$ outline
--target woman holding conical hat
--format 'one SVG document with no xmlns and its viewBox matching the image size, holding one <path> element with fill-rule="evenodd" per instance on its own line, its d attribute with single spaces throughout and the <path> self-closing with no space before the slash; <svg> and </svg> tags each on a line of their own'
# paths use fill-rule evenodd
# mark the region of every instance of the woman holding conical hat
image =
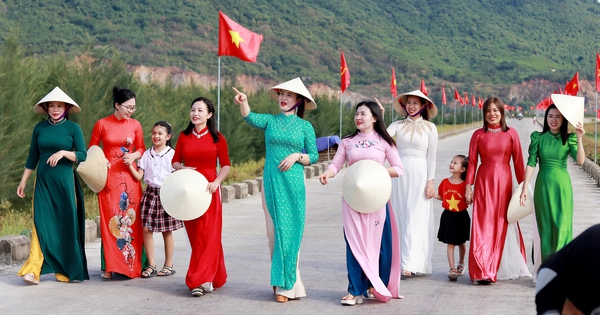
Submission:
<svg viewBox="0 0 600 315">
<path fill-rule="evenodd" d="M 17 275 L 23 277 L 23 281 L 29 284 L 38 284 L 41 274 L 54 273 L 57 281 L 64 282 L 89 280 L 85 250 L 85 211 L 82 191 L 77 177 L 74 172 L 73 165 L 86 159 L 85 145 L 82 131 L 78 124 L 68 120 L 68 114 L 80 112 L 80 107 L 57 86 L 33 107 L 34 112 L 48 115 L 48 119 L 37 124 L 34 128 L 27 161 L 21 181 L 17 189 L 17 196 L 24 198 L 26 183 L 36 166 L 37 172 L 33 197 L 33 211 L 34 227 L 32 232 L 29 257 Z"/>
<path fill-rule="evenodd" d="M 351 305 L 362 304 L 363 296 L 371 296 L 386 303 L 392 298 L 402 298 L 399 294 L 400 276 L 400 259 L 397 227 L 394 215 L 387 206 L 390 186 L 388 186 L 388 195 L 382 196 L 369 212 L 364 210 L 372 207 L 369 203 L 354 203 L 351 197 L 357 197 L 362 200 L 368 200 L 372 203 L 378 199 L 373 192 L 344 192 L 342 203 L 342 210 L 344 230 L 344 238 L 346 242 L 346 263 L 348 271 L 348 294 L 342 298 L 341 305 Z M 328 178 L 334 177 L 342 168 L 346 162 L 351 166 L 346 175 L 366 160 L 375 165 L 366 168 L 366 176 L 379 182 L 387 181 L 388 185 L 392 185 L 390 177 L 397 177 L 403 174 L 403 166 L 394 143 L 394 139 L 387 133 L 380 107 L 374 101 L 363 101 L 356 105 L 354 119 L 357 130 L 343 139 L 330 165 L 318 178 L 323 185 L 328 184 Z M 356 178 L 364 185 L 368 179 Z M 387 159 L 390 167 L 382 166 Z M 377 185 L 370 184 L 370 189 Z M 382 170 L 377 171 L 377 165 Z M 380 191 L 385 187 L 378 187 Z"/>
<path fill-rule="evenodd" d="M 235 103 L 239 105 L 241 113 L 247 123 L 254 127 L 265 130 L 266 154 L 263 178 L 263 191 L 266 224 L 272 261 L 271 270 L 271 284 L 276 295 L 276 301 L 281 302 L 306 296 L 304 287 L 298 269 L 298 258 L 305 222 L 306 200 L 304 176 L 304 167 L 318 160 L 315 132 L 310 122 L 303 119 L 305 110 L 311 110 L 317 107 L 312 97 L 300 79 L 296 78 L 271 88 L 267 92 L 269 96 L 278 102 L 281 113 L 277 115 L 255 113 L 251 111 L 246 95 L 236 90 Z"/>
<path fill-rule="evenodd" d="M 474 284 L 488 284 L 501 280 L 513 279 L 530 276 L 526 262 L 526 254 L 521 231 L 518 222 L 509 223 L 507 219 L 507 211 L 512 195 L 512 183 L 511 158 L 517 183 L 524 182 L 525 168 L 520 140 L 516 129 L 507 126 L 503 101 L 496 97 L 491 97 L 484 102 L 482 111 L 484 115 L 483 127 L 474 132 L 469 143 L 469 163 L 467 171 L 465 198 L 467 202 L 473 204 L 471 236 L 469 249 L 468 268 L 470 277 Z"/>
<path fill-rule="evenodd" d="M 134 178 L 129 169 L 129 165 L 141 157 L 145 149 L 142 127 L 138 121 L 131 117 L 137 109 L 135 93 L 131 90 L 118 87 L 114 87 L 112 91 L 113 99 L 112 105 L 113 113 L 107 117 L 101 119 L 96 122 L 93 128 L 89 146 L 102 146 L 109 168 L 105 187 L 98 194 L 100 213 L 100 228 L 102 241 L 101 250 L 101 260 L 102 278 L 111 279 L 114 271 L 130 278 L 140 277 L 142 271 L 143 241 L 141 218 L 139 210 L 142 193 L 141 183 Z"/>
<path fill-rule="evenodd" d="M 543 129 L 541 132 L 535 131 L 530 136 L 531 140 L 524 182 L 524 188 L 529 184 L 537 162 L 540 166 L 535 185 L 534 196 L 528 196 L 527 189 L 523 189 L 520 197 L 522 205 L 527 199 L 533 197 L 536 221 L 541 243 L 541 263 L 545 262 L 556 252 L 571 241 L 573 237 L 572 227 L 573 207 L 573 197 L 571 181 L 567 168 L 567 160 L 570 155 L 580 166 L 585 160 L 585 153 L 582 138 L 585 134 L 582 123 L 584 103 L 582 98 L 573 96 L 561 95 L 557 100 L 552 99 L 556 104 L 550 105 L 545 112 Z M 568 117 L 562 111 L 571 111 L 580 109 L 582 115 L 574 121 L 570 121 L 576 128 L 576 133 L 568 133 Z M 580 104 L 576 101 L 581 98 Z"/>
<path fill-rule="evenodd" d="M 394 122 L 388 126 L 387 130 L 390 135 L 396 137 L 396 145 L 404 167 L 404 175 L 393 179 L 393 184 L 391 204 L 399 226 L 402 262 L 402 274 L 407 277 L 416 274 L 432 273 L 432 264 L 433 242 L 435 236 L 433 210 L 433 198 L 435 194 L 434 180 L 438 139 L 438 133 L 436 127 L 431 121 L 437 114 L 437 108 L 433 102 L 418 89 L 398 96 L 393 103 L 394 108 L 404 119 Z"/>
</svg>

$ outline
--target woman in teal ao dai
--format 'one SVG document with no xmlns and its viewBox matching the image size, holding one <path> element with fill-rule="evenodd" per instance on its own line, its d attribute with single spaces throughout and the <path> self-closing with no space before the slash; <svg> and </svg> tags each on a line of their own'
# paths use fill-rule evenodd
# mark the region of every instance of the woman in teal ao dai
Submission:
<svg viewBox="0 0 600 315">
<path fill-rule="evenodd" d="M 316 104 L 300 79 L 297 78 L 268 89 L 267 93 L 278 102 L 281 113 L 277 115 L 252 113 L 246 95 L 236 90 L 235 102 L 239 105 L 241 113 L 247 123 L 254 127 L 265 130 L 266 156 L 263 177 L 263 195 L 267 210 L 265 216 L 272 262 L 271 267 L 271 280 L 277 303 L 306 296 L 297 266 L 299 253 L 305 222 L 306 203 L 304 167 L 317 161 L 318 155 L 314 130 L 310 122 L 302 119 L 305 110 L 316 109 Z"/>
<path fill-rule="evenodd" d="M 541 243 L 541 256 L 542 262 L 547 261 L 551 256 L 572 240 L 573 194 L 571 181 L 567 168 L 567 160 L 569 155 L 581 165 L 585 160 L 585 154 L 582 142 L 582 138 L 585 133 L 581 122 L 577 122 L 576 133 L 567 133 L 568 123 L 556 106 L 552 103 L 545 112 L 544 126 L 542 132 L 532 132 L 525 178 L 521 198 L 522 205 L 527 197 L 527 189 L 535 167 L 538 162 L 540 166 L 535 184 L 534 197 L 535 215 Z"/>
</svg>

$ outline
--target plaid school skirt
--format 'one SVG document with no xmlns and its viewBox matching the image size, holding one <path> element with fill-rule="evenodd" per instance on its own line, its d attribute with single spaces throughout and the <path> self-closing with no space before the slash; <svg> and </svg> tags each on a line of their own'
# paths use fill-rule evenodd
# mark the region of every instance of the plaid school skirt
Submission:
<svg viewBox="0 0 600 315">
<path fill-rule="evenodd" d="M 142 224 L 143 228 L 147 228 L 151 231 L 156 232 L 164 232 L 177 230 L 183 227 L 183 222 L 170 216 L 163 208 L 160 198 L 160 188 L 152 187 L 148 185 L 145 190 L 141 199 L 141 210 Z"/>
</svg>

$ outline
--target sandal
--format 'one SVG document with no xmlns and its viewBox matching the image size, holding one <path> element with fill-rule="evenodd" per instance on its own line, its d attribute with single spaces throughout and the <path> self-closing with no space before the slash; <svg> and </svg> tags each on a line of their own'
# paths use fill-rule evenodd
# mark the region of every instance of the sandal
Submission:
<svg viewBox="0 0 600 315">
<path fill-rule="evenodd" d="M 411 277 L 411 276 L 415 274 L 410 271 L 406 270 L 402 270 L 401 275 L 407 277 Z"/>
<path fill-rule="evenodd" d="M 460 263 L 459 263 L 457 267 L 457 271 L 460 277 L 461 276 L 464 274 L 465 267 L 464 269 L 464 264 Z"/>
<path fill-rule="evenodd" d="M 162 270 L 159 271 L 157 275 L 160 276 L 170 276 L 175 274 L 176 272 L 173 268 L 172 266 L 168 266 L 164 265 L 162 269 Z"/>
<path fill-rule="evenodd" d="M 200 297 L 204 295 L 204 292 L 202 288 L 201 287 L 197 287 L 197 288 L 192 289 L 191 294 L 196 297 Z"/>
<path fill-rule="evenodd" d="M 448 274 L 448 277 L 450 281 L 456 281 L 459 275 L 459 274 L 456 269 L 451 269 Z"/>
<path fill-rule="evenodd" d="M 148 265 L 145 270 L 142 271 L 141 277 L 144 278 L 150 278 L 156 275 L 157 275 L 157 273 L 156 266 L 150 265 Z"/>
<path fill-rule="evenodd" d="M 112 280 L 112 272 L 110 272 L 102 271 L 101 276 L 101 278 L 110 280 L 111 278 Z"/>
</svg>

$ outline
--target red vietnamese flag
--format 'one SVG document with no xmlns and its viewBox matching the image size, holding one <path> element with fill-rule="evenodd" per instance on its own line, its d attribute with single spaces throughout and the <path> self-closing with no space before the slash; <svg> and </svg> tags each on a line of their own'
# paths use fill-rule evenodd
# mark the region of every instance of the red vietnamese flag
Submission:
<svg viewBox="0 0 600 315">
<path fill-rule="evenodd" d="M 600 119 L 600 109 L 598 109 L 597 112 L 597 118 Z"/>
<path fill-rule="evenodd" d="M 472 95 L 472 104 L 471 104 L 474 108 L 476 106 L 476 102 L 475 97 L 476 96 Z"/>
<path fill-rule="evenodd" d="M 243 27 L 232 20 L 220 11 L 219 12 L 219 39 L 218 56 L 231 56 L 236 57 L 243 61 L 252 62 L 256 62 L 256 60 L 263 37 L 264 36 L 252 32 Z"/>
<path fill-rule="evenodd" d="M 445 89 L 443 83 L 442 85 L 442 104 L 446 105 L 447 101 Z"/>
<path fill-rule="evenodd" d="M 596 91 L 599 92 L 600 92 L 600 54 L 597 53 L 596 56 L 597 61 L 596 68 Z"/>
<path fill-rule="evenodd" d="M 559 87 L 559 94 L 564 94 L 564 93 L 561 87 Z"/>
<path fill-rule="evenodd" d="M 455 88 L 454 90 L 454 99 L 459 101 L 462 104 L 464 104 L 464 100 L 463 99 L 460 95 L 458 91 Z"/>
<path fill-rule="evenodd" d="M 390 92 L 393 96 L 395 99 L 397 96 L 397 89 L 395 73 L 394 68 L 392 68 L 392 74 L 390 86 Z"/>
<path fill-rule="evenodd" d="M 469 99 L 468 94 L 466 91 L 464 94 L 464 104 L 469 105 Z"/>
<path fill-rule="evenodd" d="M 428 93 L 423 79 L 422 77 L 421 82 L 420 91 L 426 96 L 428 96 Z"/>
<path fill-rule="evenodd" d="M 579 79 L 578 72 L 577 72 L 571 81 L 566 85 L 564 90 L 565 94 L 575 96 L 577 96 L 577 94 L 579 90 Z"/>
<path fill-rule="evenodd" d="M 347 66 L 343 52 L 342 50 L 341 52 L 341 56 L 340 77 L 340 84 L 342 94 L 346 89 L 347 89 L 350 84 L 350 73 Z"/>
</svg>

